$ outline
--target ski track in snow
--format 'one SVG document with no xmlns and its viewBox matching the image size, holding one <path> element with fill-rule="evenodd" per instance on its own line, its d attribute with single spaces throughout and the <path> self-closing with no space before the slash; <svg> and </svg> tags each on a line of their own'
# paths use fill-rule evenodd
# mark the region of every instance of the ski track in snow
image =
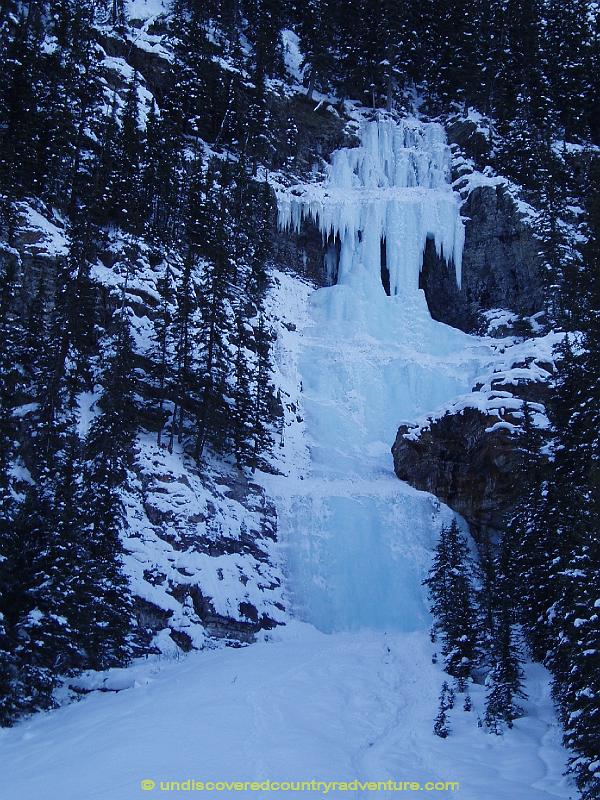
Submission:
<svg viewBox="0 0 600 800">
<path fill-rule="evenodd" d="M 429 233 L 459 263 L 461 222 L 447 181 L 447 152 L 438 125 L 422 131 L 414 120 L 399 135 L 388 122 L 379 131 L 370 127 L 361 151 L 336 156 L 328 193 L 321 187 L 305 186 L 308 210 L 289 197 L 283 216 L 297 224 L 307 214 L 342 236 L 339 284 L 319 290 L 286 272 L 277 272 L 269 300 L 270 312 L 280 319 L 275 351 L 275 376 L 286 416 L 277 465 L 282 474 L 258 476 L 277 506 L 279 529 L 278 555 L 286 569 L 288 600 L 296 620 L 251 647 L 190 654 L 179 663 L 151 661 L 131 667 L 135 687 L 115 694 L 94 692 L 81 701 L 0 732 L 3 797 L 26 800 L 117 800 L 154 796 L 140 789 L 140 780 L 305 781 L 460 781 L 459 792 L 430 792 L 430 796 L 480 800 L 549 800 L 575 795 L 562 775 L 566 760 L 549 698 L 547 673 L 539 666 L 528 667 L 528 712 L 505 737 L 488 735 L 476 725 L 484 711 L 485 687 L 472 686 L 473 711 L 464 712 L 460 694 L 450 715 L 451 736 L 443 741 L 431 733 L 443 674 L 432 662 L 428 615 L 421 580 L 428 567 L 437 530 L 453 513 L 434 498 L 395 479 L 390 448 L 399 424 L 426 415 L 466 391 L 494 355 L 488 343 L 433 321 L 418 286 L 418 250 Z M 381 284 L 379 242 L 360 230 L 365 218 L 357 203 L 366 187 L 377 224 L 376 237 L 386 237 L 395 296 L 387 297 Z M 402 257 L 395 238 L 413 212 L 419 217 L 417 249 Z M 398 792 L 330 792 L 330 796 L 398 796 Z M 335 183 L 354 193 L 354 202 L 339 203 Z M 372 203 L 376 186 L 386 188 L 387 200 Z M 410 182 L 410 196 L 403 205 L 400 181 Z M 268 796 L 266 792 L 231 792 L 227 795 Z"/>
<path fill-rule="evenodd" d="M 558 732 L 537 716 L 519 719 L 510 735 L 498 737 L 482 733 L 475 721 L 483 706 L 483 688 L 473 687 L 474 711 L 467 713 L 457 706 L 449 715 L 453 733 L 446 741 L 433 736 L 432 729 L 441 677 L 439 668 L 431 663 L 431 647 L 425 633 L 381 633 L 373 632 L 322 634 L 299 622 L 274 634 L 276 640 L 237 650 L 194 653 L 179 663 L 168 664 L 135 688 L 115 694 L 93 694 L 76 704 L 42 715 L 0 734 L 0 758 L 3 765 L 3 797 L 25 800 L 120 800 L 153 795 L 139 790 L 140 779 L 167 780 L 369 780 L 460 781 L 460 792 L 431 792 L 432 797 L 459 797 L 465 800 L 548 800 L 569 797 L 568 788 L 559 774 L 564 762 L 558 743 Z M 545 692 L 546 675 L 537 667 L 527 684 L 531 693 Z M 331 797 L 362 796 L 392 797 L 394 792 L 330 792 Z M 537 746 L 544 751 L 543 763 L 536 760 Z M 267 793 L 238 792 L 240 796 L 263 796 Z M 323 796 L 319 793 L 301 792 L 302 796 Z"/>
</svg>

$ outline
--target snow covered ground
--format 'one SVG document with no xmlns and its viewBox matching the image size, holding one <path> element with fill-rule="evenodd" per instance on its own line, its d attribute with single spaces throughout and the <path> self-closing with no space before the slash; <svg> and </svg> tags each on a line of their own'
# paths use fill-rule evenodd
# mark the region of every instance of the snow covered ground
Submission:
<svg viewBox="0 0 600 800">
<path fill-rule="evenodd" d="M 570 797 L 561 774 L 564 763 L 552 717 L 543 670 L 532 670 L 528 684 L 531 713 L 517 722 L 510 736 L 498 737 L 484 733 L 476 726 L 482 705 L 481 689 L 473 694 L 474 710 L 466 712 L 458 705 L 449 713 L 453 734 L 444 741 L 431 734 L 442 674 L 431 662 L 431 646 L 425 634 L 341 633 L 326 635 L 298 623 L 276 633 L 276 641 L 238 649 L 196 653 L 177 663 L 138 668 L 137 687 L 115 694 L 93 694 L 77 704 L 38 716 L 12 730 L 0 731 L 0 761 L 2 765 L 2 797 L 24 800 L 117 800 L 157 796 L 189 797 L 190 791 L 160 791 L 160 781 L 371 781 L 460 782 L 459 791 L 431 791 L 430 797 L 457 797 L 463 800 L 546 800 Z M 247 791 L 212 791 L 212 797 L 324 796 L 324 792 Z M 329 797 L 391 797 L 399 792 L 330 790 Z M 157 782 L 153 792 L 140 789 L 142 779 Z"/>
</svg>

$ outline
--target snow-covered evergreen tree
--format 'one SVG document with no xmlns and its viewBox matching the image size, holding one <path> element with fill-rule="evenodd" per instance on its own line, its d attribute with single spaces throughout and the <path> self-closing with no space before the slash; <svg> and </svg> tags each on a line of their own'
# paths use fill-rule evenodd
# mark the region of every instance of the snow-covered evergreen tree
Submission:
<svg viewBox="0 0 600 800">
<path fill-rule="evenodd" d="M 444 656 L 444 669 L 451 675 L 458 679 L 462 688 L 470 676 L 476 663 L 476 647 L 477 643 L 476 614 L 473 591 L 471 563 L 467 543 L 454 518 L 450 525 L 442 528 L 436 549 L 432 566 L 424 583 L 428 588 L 431 600 L 431 611 L 434 617 L 434 630 L 442 637 L 442 649 Z"/>
<path fill-rule="evenodd" d="M 512 729 L 514 720 L 522 715 L 522 709 L 518 702 L 519 698 L 525 698 L 523 683 L 522 658 L 512 625 L 507 601 L 506 599 L 500 613 L 493 647 L 492 668 L 486 680 L 487 688 L 485 722 L 487 728 L 497 734 L 503 733 L 504 726 Z"/>
</svg>

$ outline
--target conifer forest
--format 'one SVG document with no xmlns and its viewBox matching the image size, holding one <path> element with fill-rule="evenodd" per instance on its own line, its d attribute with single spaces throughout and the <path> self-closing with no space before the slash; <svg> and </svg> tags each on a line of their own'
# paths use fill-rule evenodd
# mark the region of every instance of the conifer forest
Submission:
<svg viewBox="0 0 600 800">
<path fill-rule="evenodd" d="M 163 791 L 255 796 L 392 797 L 416 791 L 465 800 L 599 800 L 600 784 L 600 5 L 588 0 L 0 0 L 0 761 L 7 800 L 127 800 Z"/>
</svg>

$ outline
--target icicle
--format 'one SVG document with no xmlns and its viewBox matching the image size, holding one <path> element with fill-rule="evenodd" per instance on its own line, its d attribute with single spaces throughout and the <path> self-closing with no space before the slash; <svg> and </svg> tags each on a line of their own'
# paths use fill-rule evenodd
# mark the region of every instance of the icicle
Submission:
<svg viewBox="0 0 600 800">
<path fill-rule="evenodd" d="M 278 195 L 279 223 L 281 228 L 299 231 L 304 218 L 313 221 L 321 231 L 324 241 L 339 236 L 340 254 L 337 282 L 351 282 L 355 273 L 367 274 L 372 282 L 381 282 L 381 242 L 385 241 L 391 294 L 401 294 L 417 290 L 427 238 L 433 238 L 438 256 L 454 265 L 457 283 L 460 288 L 464 229 L 460 215 L 458 198 L 449 185 L 450 153 L 442 126 L 435 123 L 423 124 L 415 120 L 405 120 L 398 123 L 386 120 L 363 123 L 359 147 L 341 149 L 333 153 L 326 182 L 293 187 Z M 327 268 L 333 274 L 330 254 Z"/>
</svg>

